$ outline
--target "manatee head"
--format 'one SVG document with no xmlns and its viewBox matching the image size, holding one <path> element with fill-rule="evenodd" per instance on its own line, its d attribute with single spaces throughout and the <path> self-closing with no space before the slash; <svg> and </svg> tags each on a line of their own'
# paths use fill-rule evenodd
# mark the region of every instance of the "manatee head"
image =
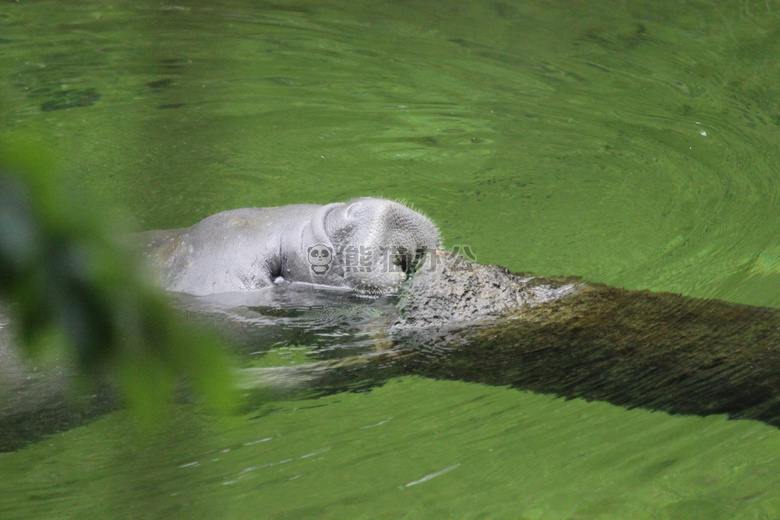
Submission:
<svg viewBox="0 0 780 520">
<path fill-rule="evenodd" d="M 438 229 L 428 218 L 402 204 L 384 199 L 370 198 L 359 198 L 336 206 L 330 210 L 325 218 L 324 226 L 344 275 L 346 285 L 367 294 L 381 294 L 395 291 L 424 257 L 426 252 L 441 247 Z"/>
</svg>

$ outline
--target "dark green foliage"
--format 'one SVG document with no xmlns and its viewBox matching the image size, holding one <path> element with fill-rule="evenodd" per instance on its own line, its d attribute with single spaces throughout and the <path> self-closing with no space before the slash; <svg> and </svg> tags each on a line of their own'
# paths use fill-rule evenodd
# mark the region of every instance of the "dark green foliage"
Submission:
<svg viewBox="0 0 780 520">
<path fill-rule="evenodd" d="M 37 355 L 47 344 L 63 349 L 79 372 L 98 380 L 106 375 L 118 382 L 122 393 L 136 409 L 152 411 L 169 397 L 174 384 L 183 376 L 212 407 L 226 409 L 230 400 L 231 375 L 221 345 L 217 340 L 182 323 L 170 307 L 164 295 L 144 282 L 133 254 L 112 238 L 111 217 L 99 208 L 75 205 L 63 197 L 51 164 L 41 157 L 38 150 L 28 149 L 14 152 L 3 151 L 0 159 L 4 163 L 0 168 L 0 298 L 7 302 L 20 348 L 29 355 Z"/>
</svg>

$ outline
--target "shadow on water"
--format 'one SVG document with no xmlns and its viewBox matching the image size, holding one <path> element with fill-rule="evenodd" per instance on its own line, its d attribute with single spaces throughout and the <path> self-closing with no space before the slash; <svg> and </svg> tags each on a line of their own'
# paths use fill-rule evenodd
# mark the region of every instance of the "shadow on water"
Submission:
<svg viewBox="0 0 780 520">
<path fill-rule="evenodd" d="M 46 402 L 44 407 L 20 410 L 15 411 L 7 415 L 0 414 L 0 453 L 17 450 L 29 444 L 42 440 L 50 435 L 66 431 L 85 424 L 105 414 L 117 409 L 117 403 L 113 396 L 107 391 L 102 391 L 98 394 L 78 397 L 74 396 L 62 395 L 57 399 L 51 399 Z"/>
<path fill-rule="evenodd" d="M 74 389 L 73 371 L 59 365 L 34 364 L 25 362 L 16 346 L 6 318 L 0 312 L 0 452 L 12 451 L 56 433 L 66 431 L 116 409 L 118 403 L 106 385 L 98 385 L 88 393 L 78 395 Z"/>
</svg>

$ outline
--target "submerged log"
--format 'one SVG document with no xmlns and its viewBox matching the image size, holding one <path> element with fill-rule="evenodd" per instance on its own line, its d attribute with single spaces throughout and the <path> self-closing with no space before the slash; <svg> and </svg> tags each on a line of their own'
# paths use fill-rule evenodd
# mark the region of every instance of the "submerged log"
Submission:
<svg viewBox="0 0 780 520">
<path fill-rule="evenodd" d="M 629 408 L 639 407 L 676 414 L 727 414 L 732 418 L 756 419 L 780 427 L 780 310 L 686 297 L 674 294 L 626 290 L 569 278 L 541 278 L 512 273 L 501 267 L 475 264 L 443 256 L 434 269 L 421 269 L 404 289 L 399 302 L 401 317 L 394 326 L 395 348 L 370 357 L 364 365 L 334 369 L 319 382 L 331 388 L 349 388 L 372 379 L 376 384 L 389 377 L 412 374 L 441 379 L 453 379 L 554 394 L 562 397 L 604 401 Z"/>
<path fill-rule="evenodd" d="M 368 389 L 395 376 L 415 375 L 509 387 L 570 398 L 605 401 L 620 406 L 694 415 L 727 414 L 733 418 L 755 419 L 780 428 L 780 310 L 645 291 L 633 291 L 585 282 L 576 278 L 544 278 L 510 272 L 502 267 L 470 263 L 457 256 L 435 254 L 403 287 L 396 304 L 382 300 L 381 330 L 395 319 L 390 336 L 381 335 L 382 349 L 356 357 L 354 344 L 341 351 L 334 347 L 326 348 L 319 362 L 289 367 L 241 370 L 245 388 L 268 386 L 294 394 L 305 388 L 306 395 Z M 68 373 L 58 371 L 30 379 L 17 358 L 5 318 L 0 314 L 0 452 L 15 449 L 44 436 L 79 424 L 118 406 L 108 392 L 74 403 L 67 395 Z M 267 343 L 272 338 L 290 333 L 278 317 L 290 310 L 283 306 L 267 317 L 278 329 L 249 334 L 245 341 Z M 333 297 L 324 293 L 316 299 L 283 297 L 277 302 L 297 308 L 317 308 Z M 253 310 L 252 304 L 241 301 L 223 303 L 225 307 Z M 193 310 L 196 318 L 211 307 Z M 225 319 L 220 311 L 213 319 Z"/>
</svg>

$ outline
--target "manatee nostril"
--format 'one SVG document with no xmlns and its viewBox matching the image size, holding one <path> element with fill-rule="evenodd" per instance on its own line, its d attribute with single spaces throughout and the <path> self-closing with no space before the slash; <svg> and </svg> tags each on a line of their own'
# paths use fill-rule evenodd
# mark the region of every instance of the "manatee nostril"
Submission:
<svg viewBox="0 0 780 520">
<path fill-rule="evenodd" d="M 401 270 L 405 273 L 409 273 L 410 264 L 408 255 L 404 252 L 402 252 L 398 255 L 399 259 L 399 266 Z"/>
<path fill-rule="evenodd" d="M 422 258 L 421 256 L 415 255 L 410 263 L 408 270 L 406 271 L 409 275 L 417 271 L 421 264 Z"/>
<path fill-rule="evenodd" d="M 284 278 L 284 274 L 283 269 L 281 263 L 270 265 L 268 270 L 270 280 L 275 280 L 280 277 Z"/>
<path fill-rule="evenodd" d="M 426 248 L 418 248 L 413 250 L 409 250 L 402 248 L 396 251 L 393 260 L 393 264 L 399 268 L 403 272 L 407 274 L 412 274 L 418 269 L 422 261 L 427 250 Z"/>
</svg>

